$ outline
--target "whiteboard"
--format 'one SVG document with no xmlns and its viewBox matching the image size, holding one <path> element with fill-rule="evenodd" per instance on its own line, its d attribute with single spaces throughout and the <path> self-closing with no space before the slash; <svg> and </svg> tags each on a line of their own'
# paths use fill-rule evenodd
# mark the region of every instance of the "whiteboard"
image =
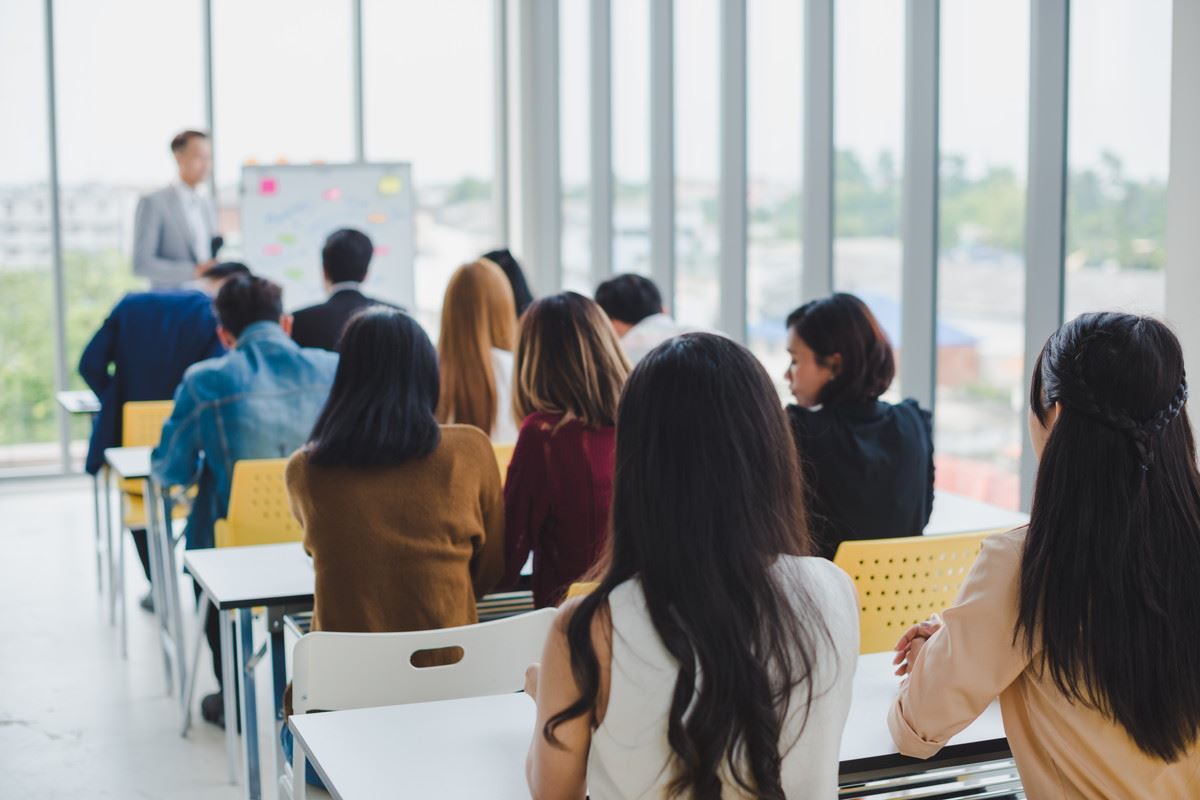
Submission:
<svg viewBox="0 0 1200 800">
<path fill-rule="evenodd" d="M 293 310 L 325 300 L 321 252 L 326 237 L 338 228 L 356 228 L 370 237 L 376 249 L 363 290 L 369 295 L 409 308 L 414 307 L 414 198 L 410 163 L 359 163 L 351 164 L 273 165 L 245 165 L 242 169 L 241 194 L 242 258 L 253 272 L 278 282 L 283 288 L 284 307 Z"/>
</svg>

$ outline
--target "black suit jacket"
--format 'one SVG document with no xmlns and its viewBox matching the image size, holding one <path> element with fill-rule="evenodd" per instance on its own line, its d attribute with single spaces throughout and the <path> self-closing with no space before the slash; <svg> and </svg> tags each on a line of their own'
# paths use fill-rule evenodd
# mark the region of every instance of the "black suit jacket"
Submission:
<svg viewBox="0 0 1200 800">
<path fill-rule="evenodd" d="M 355 289 L 343 289 L 333 294 L 326 302 L 308 307 L 295 312 L 293 318 L 292 338 L 302 347 L 312 347 L 335 351 L 346 323 L 358 311 L 373 305 L 381 305 L 392 308 L 398 308 L 390 303 L 367 297 Z"/>
</svg>

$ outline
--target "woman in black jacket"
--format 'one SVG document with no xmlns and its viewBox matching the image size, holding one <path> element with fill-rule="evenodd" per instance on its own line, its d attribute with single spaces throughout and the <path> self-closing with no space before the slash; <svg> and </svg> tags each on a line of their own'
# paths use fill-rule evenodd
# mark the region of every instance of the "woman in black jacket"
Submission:
<svg viewBox="0 0 1200 800">
<path fill-rule="evenodd" d="M 806 478 L 813 538 L 819 554 L 832 559 L 843 540 L 886 538 L 921 534 L 932 510 L 934 469 L 931 414 L 911 399 L 894 405 L 878 400 L 895 378 L 895 359 L 888 339 L 867 306 L 854 295 L 840 293 L 804 304 L 787 318 L 787 349 L 792 358 L 785 378 L 797 403 L 786 408 Z"/>
</svg>

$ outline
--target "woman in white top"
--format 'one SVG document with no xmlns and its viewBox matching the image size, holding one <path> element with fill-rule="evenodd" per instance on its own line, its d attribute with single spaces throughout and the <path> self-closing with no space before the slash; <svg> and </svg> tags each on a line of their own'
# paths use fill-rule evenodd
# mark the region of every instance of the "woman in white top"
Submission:
<svg viewBox="0 0 1200 800">
<path fill-rule="evenodd" d="M 840 742 L 848 711 L 859 642 L 856 596 L 849 578 L 830 562 L 811 557 L 797 456 L 771 381 L 749 350 L 712 334 L 687 334 L 654 350 L 630 375 L 618 410 L 611 552 L 594 593 L 565 604 L 546 644 L 541 663 L 530 668 L 525 687 L 538 703 L 537 722 L 526 768 L 533 797 L 605 800 L 666 797 L 835 798 Z"/>
<path fill-rule="evenodd" d="M 502 270 L 491 261 L 482 259 L 457 268 L 448 283 L 443 303 L 438 347 L 441 382 L 437 412 L 438 421 L 444 424 L 456 423 L 473 425 L 488 433 L 494 443 L 514 443 L 517 437 L 517 422 L 513 415 L 511 399 L 514 349 L 517 327 L 513 290 Z"/>
</svg>

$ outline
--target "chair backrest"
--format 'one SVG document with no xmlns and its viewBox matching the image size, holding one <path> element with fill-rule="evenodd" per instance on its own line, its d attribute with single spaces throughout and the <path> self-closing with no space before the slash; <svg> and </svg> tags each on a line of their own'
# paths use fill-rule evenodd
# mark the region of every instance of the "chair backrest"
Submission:
<svg viewBox="0 0 1200 800">
<path fill-rule="evenodd" d="M 124 403 L 122 407 L 122 447 L 137 447 L 156 446 L 160 440 L 164 422 L 170 417 L 173 409 L 173 400 L 164 401 L 133 401 Z"/>
<path fill-rule="evenodd" d="M 218 520 L 215 532 L 216 546 L 221 547 L 271 544 L 302 541 L 303 530 L 290 509 L 284 477 L 287 459 L 269 459 L 239 460 L 234 465 L 227 519 Z"/>
<path fill-rule="evenodd" d="M 842 542 L 833 561 L 851 576 L 857 589 L 860 611 L 861 653 L 888 652 L 908 627 L 950 607 L 980 551 L 983 539 L 995 531 L 985 531 L 977 533 L 921 536 L 873 540 L 850 540 Z"/>
<path fill-rule="evenodd" d="M 511 461 L 516 444 L 494 444 L 493 446 L 499 470 L 502 486 L 506 479 L 508 466 Z"/>
<path fill-rule="evenodd" d="M 598 582 L 588 581 L 573 582 L 568 588 L 565 599 L 570 599 L 587 595 L 594 591 L 598 585 Z"/>
<path fill-rule="evenodd" d="M 382 634 L 314 632 L 299 639 L 293 653 L 293 711 L 302 714 L 312 710 L 331 711 L 509 693 L 523 689 L 525 668 L 541 659 L 542 648 L 556 613 L 552 608 L 489 622 L 439 630 Z M 411 665 L 412 654 L 422 650 L 462 647 L 462 658 L 454 664 L 419 668 Z"/>
</svg>

